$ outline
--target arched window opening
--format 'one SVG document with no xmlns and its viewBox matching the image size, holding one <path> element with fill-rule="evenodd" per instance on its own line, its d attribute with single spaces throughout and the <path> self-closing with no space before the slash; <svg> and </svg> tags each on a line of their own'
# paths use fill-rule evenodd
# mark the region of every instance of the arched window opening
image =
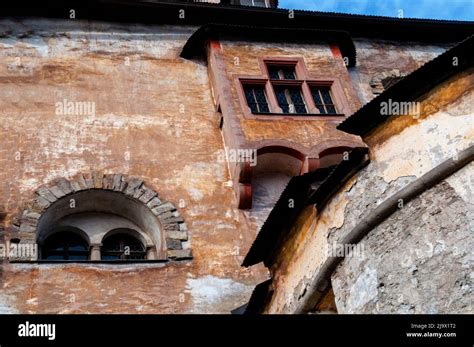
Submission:
<svg viewBox="0 0 474 347">
<path fill-rule="evenodd" d="M 141 241 L 134 237 L 128 234 L 124 233 L 116 233 L 106 238 L 103 242 L 101 250 L 101 260 L 142 260 L 146 259 L 146 251 L 145 247 Z"/>
<path fill-rule="evenodd" d="M 89 259 L 89 247 L 86 241 L 78 234 L 70 231 L 61 231 L 53 234 L 46 239 L 42 248 L 42 260 L 58 260 L 85 261 Z"/>
<path fill-rule="evenodd" d="M 18 217 L 18 229 L 30 239 L 35 239 L 39 249 L 39 260 L 76 261 L 129 260 L 172 261 L 193 259 L 187 227 L 173 203 L 161 200 L 155 191 L 138 178 L 125 176 L 121 174 L 104 174 L 100 172 L 78 174 L 73 179 L 60 178 L 47 186 L 41 186 L 35 192 L 35 197 L 31 204 Z M 38 255 L 36 251 L 27 261 L 38 261 Z M 108 239 L 117 234 L 127 234 L 117 243 L 118 236 Z M 103 241 L 106 240 L 103 259 L 101 258 Z M 55 234 L 59 232 L 71 232 L 60 236 Z"/>
</svg>

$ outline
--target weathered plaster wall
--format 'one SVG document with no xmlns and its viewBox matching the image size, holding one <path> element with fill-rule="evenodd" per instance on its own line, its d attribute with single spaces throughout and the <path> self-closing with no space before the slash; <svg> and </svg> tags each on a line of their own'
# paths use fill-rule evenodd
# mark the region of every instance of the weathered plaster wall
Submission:
<svg viewBox="0 0 474 347">
<path fill-rule="evenodd" d="M 422 44 L 414 42 L 399 42 L 359 38 L 355 38 L 354 43 L 356 47 L 357 55 L 357 66 L 349 69 L 352 82 L 359 98 L 362 104 L 367 103 L 375 97 L 374 91 L 371 85 L 371 81 L 375 78 L 382 77 L 384 73 L 394 72 L 403 76 L 412 72 L 442 53 L 450 47 L 449 45 L 442 45 Z"/>
<path fill-rule="evenodd" d="M 347 258 L 333 276 L 333 287 L 339 312 L 454 313 L 472 313 L 472 270 L 474 266 L 472 251 L 474 243 L 474 207 L 472 198 L 474 183 L 474 167 L 472 163 L 404 206 L 371 232 L 362 242 L 365 258 Z M 368 170 L 357 177 L 358 181 L 349 194 L 351 198 L 345 211 L 353 211 L 352 206 L 364 204 L 368 209 L 362 213 L 348 214 L 343 228 L 334 232 L 332 238 L 339 239 L 347 232 L 370 210 L 370 206 L 382 202 L 387 191 L 398 190 L 408 182 L 417 178 L 456 153 L 472 144 L 474 139 L 473 119 L 474 115 L 474 75 L 472 70 L 454 78 L 435 89 L 421 101 L 422 107 L 420 119 L 414 120 L 409 116 L 400 116 L 372 133 L 366 140 L 372 149 L 371 156 L 372 162 Z M 378 197 L 371 194 L 379 189 L 383 189 Z M 359 272 L 355 267 L 359 263 Z"/>
<path fill-rule="evenodd" d="M 165 200 L 181 206 L 180 212 L 187 224 L 191 238 L 194 259 L 188 262 L 159 265 L 59 265 L 3 264 L 0 280 L 0 306 L 2 312 L 128 312 L 132 313 L 227 312 L 247 301 L 255 284 L 266 278 L 263 269 L 245 270 L 239 266 L 255 235 L 244 214 L 237 209 L 231 188 L 226 183 L 230 179 L 226 163 L 218 160 L 223 147 L 210 94 L 207 68 L 203 62 L 191 62 L 178 57 L 186 40 L 196 28 L 160 27 L 95 23 L 75 21 L 23 20 L 1 20 L 0 25 L 0 213 L 4 213 L 7 238 L 12 237 L 10 227 L 13 219 L 31 198 L 36 188 L 58 177 L 69 178 L 79 173 L 99 170 L 108 173 L 121 173 L 142 178 Z M 66 116 L 55 114 L 55 104 L 64 100 L 95 102 L 95 114 Z"/>
<path fill-rule="evenodd" d="M 472 312 L 472 286 L 473 202 L 473 164 L 469 165 L 399 210 L 362 241 L 364 259 L 354 257 L 346 259 L 333 277 L 333 286 L 338 312 L 426 312 Z M 369 144 L 371 163 L 348 182 L 329 202 L 323 211 L 308 216 L 303 214 L 272 268 L 275 293 L 265 311 L 286 313 L 294 312 L 312 279 L 318 274 L 327 258 L 326 248 L 349 233 L 363 217 L 391 195 L 445 160 L 473 143 L 474 92 L 473 73 L 469 71 L 453 78 L 434 89 L 421 100 L 421 114 L 418 119 L 408 116 L 395 117 L 364 139 Z"/>
<path fill-rule="evenodd" d="M 332 277 L 332 283 L 336 298 L 336 305 L 339 313 L 473 313 L 473 277 L 474 258 L 472 252 L 474 248 L 473 225 L 474 210 L 469 201 L 465 201 L 449 183 L 444 181 L 410 202 L 373 230 L 363 241 L 364 257 L 352 257 L 345 260 Z M 455 174 L 460 178 L 474 184 L 474 166 L 472 164 Z"/>
</svg>

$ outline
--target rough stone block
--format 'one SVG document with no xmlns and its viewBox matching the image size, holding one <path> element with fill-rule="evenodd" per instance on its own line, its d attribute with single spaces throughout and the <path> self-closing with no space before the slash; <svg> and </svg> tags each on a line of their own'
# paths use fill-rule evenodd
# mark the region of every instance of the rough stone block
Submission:
<svg viewBox="0 0 474 347">
<path fill-rule="evenodd" d="M 191 259 L 193 258 L 192 253 L 193 252 L 189 249 L 182 249 L 180 250 L 168 250 L 167 252 L 168 258 L 176 260 L 182 260 Z"/>
<path fill-rule="evenodd" d="M 120 191 L 122 190 L 123 176 L 122 174 L 115 174 L 113 178 L 113 184 L 112 189 L 116 191 Z"/>
<path fill-rule="evenodd" d="M 92 177 L 94 188 L 99 189 L 101 189 L 103 186 L 103 173 L 101 172 L 95 171 L 92 173 Z"/>
<path fill-rule="evenodd" d="M 171 231 L 167 231 L 166 234 L 167 238 L 177 240 L 182 240 L 186 241 L 188 238 L 187 232 L 183 231 L 169 230 Z"/>
<path fill-rule="evenodd" d="M 178 250 L 182 249 L 181 241 L 179 240 L 167 238 L 166 241 L 167 249 L 172 250 Z"/>
<path fill-rule="evenodd" d="M 167 212 L 165 212 L 159 215 L 158 215 L 161 221 L 162 220 L 163 220 L 174 217 L 173 213 L 169 211 Z M 156 214 L 154 210 L 153 213 L 155 213 Z"/>
<path fill-rule="evenodd" d="M 160 220 L 164 223 L 183 223 L 184 221 L 185 220 L 181 217 L 176 217 L 174 216 L 169 218 L 163 219 L 160 218 Z"/>
<path fill-rule="evenodd" d="M 149 188 L 144 186 L 144 193 L 139 199 L 141 202 L 146 203 L 147 203 L 157 195 L 153 190 Z"/>
<path fill-rule="evenodd" d="M 68 180 L 64 178 L 60 178 L 56 183 L 56 186 L 63 191 L 65 195 L 69 194 L 73 192 L 73 190 L 69 181 Z"/>
<path fill-rule="evenodd" d="M 153 209 L 158 206 L 162 204 L 162 203 L 158 196 L 156 196 L 150 200 L 147 204 L 147 206 L 151 209 Z"/>
<path fill-rule="evenodd" d="M 138 199 L 142 198 L 140 197 L 145 193 L 145 189 L 142 185 L 142 187 L 135 189 L 135 191 L 133 195 L 133 198 Z"/>
<path fill-rule="evenodd" d="M 58 186 L 54 185 L 55 186 L 49 187 L 49 189 L 54 196 L 59 199 L 60 198 L 66 195 L 66 193 L 61 190 Z"/>
<path fill-rule="evenodd" d="M 71 181 L 71 185 L 74 191 L 80 191 L 88 189 L 83 175 L 81 174 L 76 175 Z M 77 189 L 78 188 L 80 189 Z"/>
<path fill-rule="evenodd" d="M 25 222 L 36 225 L 38 221 L 41 217 L 41 214 L 33 211 L 27 210 L 25 210 L 22 216 L 22 222 Z"/>
<path fill-rule="evenodd" d="M 156 215 L 158 216 L 171 211 L 175 211 L 176 209 L 176 208 L 172 203 L 168 202 L 166 203 L 165 203 L 152 209 L 152 212 Z M 172 213 L 170 213 L 170 216 L 172 216 Z"/>
<path fill-rule="evenodd" d="M 113 181 L 114 175 L 112 174 L 107 174 L 103 176 L 103 188 L 108 190 L 112 190 L 113 188 Z"/>
<path fill-rule="evenodd" d="M 31 233 L 36 231 L 36 226 L 32 225 L 28 223 L 22 223 L 19 230 L 20 232 L 24 232 Z"/>
<path fill-rule="evenodd" d="M 78 182 L 76 181 L 71 181 L 70 184 L 71 182 L 71 187 L 74 192 L 82 191 L 81 190 L 81 188 Z"/>
<path fill-rule="evenodd" d="M 31 210 L 35 212 L 41 212 L 45 209 L 49 207 L 51 204 L 51 202 L 50 202 L 41 196 L 37 196 L 34 200 Z"/>
<path fill-rule="evenodd" d="M 55 202 L 57 199 L 55 195 L 48 189 L 45 187 L 41 187 L 36 190 L 36 194 L 42 197 L 50 202 Z"/>
<path fill-rule="evenodd" d="M 164 227 L 164 230 L 169 231 L 177 231 L 181 230 L 179 228 L 179 224 L 177 223 L 168 223 L 170 224 L 166 224 L 162 227 Z"/>
<path fill-rule="evenodd" d="M 140 187 L 143 183 L 143 180 L 135 178 L 131 178 L 133 179 L 130 179 L 124 191 L 124 193 L 127 195 L 132 196 L 134 195 L 136 190 L 140 188 Z"/>
</svg>

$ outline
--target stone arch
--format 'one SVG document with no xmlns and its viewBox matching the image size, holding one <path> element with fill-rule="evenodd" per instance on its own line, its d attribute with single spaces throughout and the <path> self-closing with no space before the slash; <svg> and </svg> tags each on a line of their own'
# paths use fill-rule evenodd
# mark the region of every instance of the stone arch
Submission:
<svg viewBox="0 0 474 347">
<path fill-rule="evenodd" d="M 325 140 L 309 148 L 303 146 L 288 140 L 269 140 L 259 141 L 253 144 L 253 148 L 256 148 L 257 156 L 257 168 L 259 164 L 258 158 L 263 155 L 274 154 L 286 155 L 288 159 L 288 166 L 292 167 L 293 171 L 289 176 L 296 176 L 301 175 L 334 165 L 340 162 L 344 152 L 348 152 L 355 148 L 363 148 L 367 147 L 359 137 L 346 135 L 347 138 L 341 139 Z M 250 161 L 240 163 L 237 195 L 240 209 L 251 209 L 253 202 L 253 192 L 254 188 L 252 182 L 256 168 L 251 165 Z M 298 165 L 300 165 L 298 172 L 294 172 L 294 168 Z"/>
<path fill-rule="evenodd" d="M 157 193 L 141 179 L 120 174 L 104 174 L 100 172 L 77 174 L 73 179 L 60 178 L 50 184 L 39 187 L 35 192 L 34 198 L 18 219 L 18 227 L 20 240 L 34 241 L 40 244 L 45 239 L 52 228 L 61 226 L 60 222 L 66 218 L 76 219 L 72 225 L 82 225 L 77 221 L 83 214 L 108 214 L 129 220 L 134 225 L 133 229 L 140 233 L 148 245 L 153 244 L 156 249 L 152 259 L 165 260 L 183 260 L 192 258 L 188 230 L 176 207 L 170 202 L 163 202 Z M 102 239 L 106 232 L 106 227 L 114 228 L 113 224 L 101 226 L 103 230 L 96 235 L 88 235 L 92 246 Z"/>
<path fill-rule="evenodd" d="M 365 148 L 368 146 L 361 141 L 363 140 L 357 139 L 342 139 L 330 140 L 324 141 L 312 147 L 309 152 L 309 156 L 313 162 L 308 172 L 314 171 L 316 169 L 321 168 L 325 168 L 329 166 L 338 164 L 341 160 L 342 156 L 344 152 L 349 152 L 356 148 Z"/>
<path fill-rule="evenodd" d="M 263 140 L 252 144 L 248 147 L 255 151 L 256 151 L 256 166 L 259 167 L 259 158 L 264 156 L 275 155 L 285 156 L 288 158 L 287 163 L 291 162 L 290 166 L 294 169 L 294 167 L 298 166 L 298 171 L 296 175 L 300 174 L 305 161 L 305 153 L 307 150 L 302 146 L 287 140 Z M 253 192 L 252 182 L 256 169 L 258 170 L 250 161 L 240 162 L 238 173 L 238 186 L 237 195 L 239 208 L 244 209 L 248 209 L 252 208 Z"/>
</svg>

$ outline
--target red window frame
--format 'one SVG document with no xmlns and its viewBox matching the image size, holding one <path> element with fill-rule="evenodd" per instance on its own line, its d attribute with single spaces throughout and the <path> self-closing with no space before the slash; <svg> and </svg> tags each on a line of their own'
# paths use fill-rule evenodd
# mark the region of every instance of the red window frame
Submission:
<svg viewBox="0 0 474 347">
<path fill-rule="evenodd" d="M 259 57 L 258 59 L 261 75 L 234 75 L 237 86 L 237 92 L 245 118 L 256 118 L 269 119 L 288 118 L 308 120 L 309 119 L 325 119 L 329 120 L 340 119 L 349 115 L 350 109 L 339 78 L 327 76 L 313 76 L 307 69 L 303 57 Z M 308 113 L 283 113 L 278 103 L 273 86 L 296 86 L 300 88 Z M 259 85 L 264 86 L 270 113 L 253 113 L 248 106 L 244 92 L 244 85 Z M 311 87 L 329 87 L 333 103 L 338 113 L 334 114 L 321 114 L 316 106 L 311 93 Z M 268 66 L 276 66 L 287 66 L 294 67 L 296 76 L 294 80 L 286 79 L 270 79 Z"/>
</svg>

